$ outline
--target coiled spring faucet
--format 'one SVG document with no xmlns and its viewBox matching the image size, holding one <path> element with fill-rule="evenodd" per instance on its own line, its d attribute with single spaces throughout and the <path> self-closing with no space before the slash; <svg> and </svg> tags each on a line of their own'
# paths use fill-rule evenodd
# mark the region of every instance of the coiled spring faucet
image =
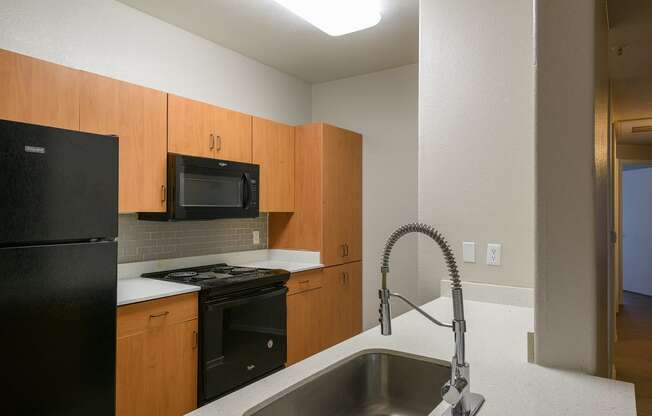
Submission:
<svg viewBox="0 0 652 416">
<path fill-rule="evenodd" d="M 451 362 L 451 378 L 441 389 L 442 398 L 451 405 L 443 415 L 450 416 L 475 416 L 484 402 L 484 397 L 470 391 L 470 374 L 469 365 L 465 359 L 465 343 L 464 336 L 466 329 L 466 323 L 464 317 L 462 288 L 455 258 L 453 252 L 443 236 L 431 226 L 419 223 L 413 223 L 401 226 L 391 234 L 387 241 L 383 252 L 381 269 L 382 277 L 382 287 L 379 291 L 380 303 L 380 311 L 381 335 L 391 335 L 391 320 L 390 297 L 395 297 L 402 300 L 433 323 L 439 326 L 451 328 L 454 332 L 455 352 Z M 442 250 L 452 284 L 453 318 L 452 324 L 443 323 L 428 314 L 416 305 L 398 293 L 391 293 L 387 287 L 387 276 L 389 272 L 390 255 L 394 245 L 403 236 L 414 232 L 423 234 L 434 240 Z"/>
</svg>

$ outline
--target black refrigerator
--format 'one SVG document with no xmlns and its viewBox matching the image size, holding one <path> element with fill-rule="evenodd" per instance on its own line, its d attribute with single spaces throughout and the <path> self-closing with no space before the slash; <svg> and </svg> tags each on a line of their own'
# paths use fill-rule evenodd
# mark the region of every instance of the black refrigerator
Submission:
<svg viewBox="0 0 652 416">
<path fill-rule="evenodd" d="M 19 415 L 113 416 L 115 412 L 115 361 L 116 327 L 118 166 L 118 139 L 113 137 L 0 120 L 0 358 L 1 362 L 0 414 Z"/>
</svg>

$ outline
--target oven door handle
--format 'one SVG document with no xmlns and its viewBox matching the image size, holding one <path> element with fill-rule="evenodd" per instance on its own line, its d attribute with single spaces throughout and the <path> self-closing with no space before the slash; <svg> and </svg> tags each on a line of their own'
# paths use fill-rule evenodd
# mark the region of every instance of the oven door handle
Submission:
<svg viewBox="0 0 652 416">
<path fill-rule="evenodd" d="M 212 311 L 215 308 L 221 308 L 221 309 L 242 304 L 286 294 L 288 289 L 284 286 L 279 288 L 275 288 L 272 290 L 262 291 L 257 291 L 248 295 L 243 296 L 233 295 L 228 296 L 206 301 L 205 307 L 208 311 Z"/>
</svg>

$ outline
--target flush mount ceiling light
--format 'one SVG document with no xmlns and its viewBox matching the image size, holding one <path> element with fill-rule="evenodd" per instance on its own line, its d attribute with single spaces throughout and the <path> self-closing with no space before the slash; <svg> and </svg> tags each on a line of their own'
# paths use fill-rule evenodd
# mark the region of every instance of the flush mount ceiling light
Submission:
<svg viewBox="0 0 652 416">
<path fill-rule="evenodd" d="M 369 28 L 374 26 L 379 23 L 381 19 L 380 6 L 379 0 L 273 0 L 324 32 L 332 36 L 339 36 Z"/>
</svg>

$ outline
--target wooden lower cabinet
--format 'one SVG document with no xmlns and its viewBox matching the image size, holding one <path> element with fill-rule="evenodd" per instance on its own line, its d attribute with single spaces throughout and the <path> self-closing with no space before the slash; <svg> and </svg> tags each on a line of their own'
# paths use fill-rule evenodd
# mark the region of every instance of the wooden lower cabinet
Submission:
<svg viewBox="0 0 652 416">
<path fill-rule="evenodd" d="M 362 329 L 362 262 L 354 262 L 326 268 L 324 270 L 323 282 L 322 331 L 322 344 L 325 349 L 360 333 Z"/>
<path fill-rule="evenodd" d="M 302 360 L 322 350 L 321 334 L 322 300 L 322 269 L 298 273 L 293 273 L 287 284 L 288 288 L 287 305 L 287 364 L 290 365 Z"/>
<path fill-rule="evenodd" d="M 182 415 L 196 408 L 197 392 L 197 295 L 194 293 L 118 307 L 118 331 L 116 365 L 116 414 L 120 416 L 177 416 Z"/>
<path fill-rule="evenodd" d="M 353 262 L 318 270 L 293 274 L 287 284 L 289 290 L 287 300 L 287 333 L 288 341 L 287 364 L 291 365 L 327 348 L 354 336 L 362 332 L 362 262 Z"/>
</svg>

